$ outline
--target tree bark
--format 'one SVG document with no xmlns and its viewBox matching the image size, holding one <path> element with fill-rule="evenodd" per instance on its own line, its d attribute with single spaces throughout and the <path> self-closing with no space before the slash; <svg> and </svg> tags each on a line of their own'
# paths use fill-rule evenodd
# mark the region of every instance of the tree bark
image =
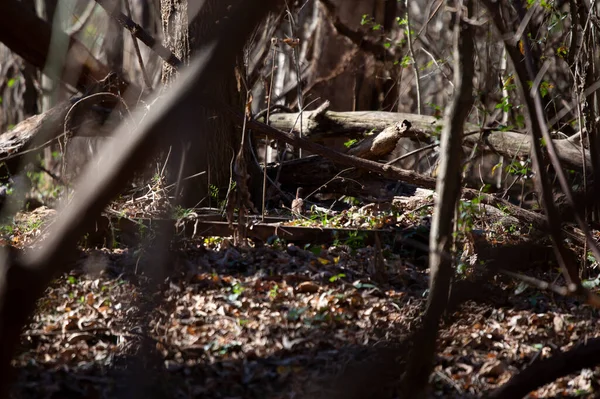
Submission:
<svg viewBox="0 0 600 399">
<path fill-rule="evenodd" d="M 203 199 L 211 201 L 210 192 L 218 191 L 220 198 L 225 195 L 229 186 L 232 159 L 239 149 L 241 137 L 241 130 L 230 118 L 224 117 L 213 110 L 198 105 L 195 122 L 186 121 L 185 126 L 179 125 L 172 128 L 191 130 L 190 141 L 174 149 L 181 157 L 174 157 L 170 168 L 173 177 L 187 177 L 204 171 L 208 173 L 188 182 L 184 188 L 182 202 L 184 206 L 197 206 Z M 161 0 L 161 7 L 165 44 L 184 64 L 188 64 L 195 53 L 208 39 L 216 27 L 227 18 L 232 7 L 239 5 L 240 0 L 225 1 L 219 0 L 207 0 L 199 11 L 196 4 L 187 0 Z M 244 84 L 245 72 L 240 60 L 243 53 L 239 52 L 237 61 L 223 70 L 203 88 L 203 94 L 215 102 L 227 104 L 243 112 L 245 92 Z M 163 83 L 169 86 L 176 76 L 176 71 L 171 65 L 163 64 Z M 253 184 L 256 196 L 262 191 L 258 184 Z M 253 167 L 251 175 L 258 177 L 258 169 Z M 257 183 L 261 180 L 256 178 Z"/>
</svg>

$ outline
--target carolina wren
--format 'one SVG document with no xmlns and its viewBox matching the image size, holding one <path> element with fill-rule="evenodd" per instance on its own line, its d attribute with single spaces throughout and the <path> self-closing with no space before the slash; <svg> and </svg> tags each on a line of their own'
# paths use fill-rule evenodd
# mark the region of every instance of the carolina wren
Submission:
<svg viewBox="0 0 600 399">
<path fill-rule="evenodd" d="M 292 212 L 296 215 L 302 215 L 304 212 L 304 200 L 302 199 L 303 189 L 302 187 L 297 187 L 296 197 L 292 202 L 291 208 Z"/>
</svg>

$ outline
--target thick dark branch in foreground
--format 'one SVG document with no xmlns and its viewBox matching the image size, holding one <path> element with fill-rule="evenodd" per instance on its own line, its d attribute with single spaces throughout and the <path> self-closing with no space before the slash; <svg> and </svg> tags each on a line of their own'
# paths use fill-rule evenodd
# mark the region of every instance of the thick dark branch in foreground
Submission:
<svg viewBox="0 0 600 399">
<path fill-rule="evenodd" d="M 170 135 L 164 135 L 165 130 L 176 124 L 191 120 L 197 112 L 197 104 L 204 95 L 202 90 L 209 81 L 235 62 L 236 55 L 242 51 L 245 40 L 271 7 L 276 4 L 276 0 L 265 1 L 259 6 L 247 0 L 235 7 L 228 20 L 216 28 L 208 37 L 203 51 L 195 62 L 192 70 L 175 82 L 169 92 L 163 96 L 146 118 L 142 118 L 141 109 L 137 114 L 139 125 L 133 132 L 123 124 L 116 133 L 115 138 L 121 144 L 112 151 L 115 161 L 102 161 L 98 172 L 89 167 L 81 177 L 81 187 L 76 190 L 73 200 L 66 211 L 61 212 L 42 247 L 19 258 L 0 250 L 0 360 L 0 398 L 6 397 L 11 377 L 10 363 L 23 326 L 27 320 L 37 300 L 53 277 L 70 268 L 69 258 L 75 251 L 77 241 L 108 203 L 155 151 L 160 146 L 189 140 L 186 129 L 174 129 Z M 104 148 L 101 155 L 105 155 L 111 148 Z"/>
</svg>

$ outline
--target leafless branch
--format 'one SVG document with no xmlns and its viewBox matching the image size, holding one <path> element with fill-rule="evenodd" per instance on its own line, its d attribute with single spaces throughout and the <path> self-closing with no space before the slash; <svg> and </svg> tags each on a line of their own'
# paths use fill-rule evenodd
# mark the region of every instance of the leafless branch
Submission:
<svg viewBox="0 0 600 399">
<path fill-rule="evenodd" d="M 138 39 L 158 54 L 163 60 L 176 69 L 180 69 L 182 66 L 182 61 L 147 32 L 139 25 L 122 13 L 120 11 L 113 0 L 95 0 L 110 16 L 118 21 L 122 26 L 128 30 Z"/>
</svg>

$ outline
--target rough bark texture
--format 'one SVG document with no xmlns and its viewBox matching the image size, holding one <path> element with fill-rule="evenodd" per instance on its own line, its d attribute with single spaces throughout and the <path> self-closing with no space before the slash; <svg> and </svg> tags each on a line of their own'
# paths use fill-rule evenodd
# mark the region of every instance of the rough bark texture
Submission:
<svg viewBox="0 0 600 399">
<path fill-rule="evenodd" d="M 233 157 L 238 152 L 240 141 L 240 130 L 230 118 L 225 118 L 213 110 L 198 105 L 196 120 L 192 123 L 186 122 L 185 126 L 177 124 L 173 129 L 190 129 L 190 142 L 173 149 L 183 155 L 183 167 L 176 172 L 183 178 L 204 171 L 208 172 L 187 184 L 183 194 L 183 204 L 187 206 L 197 205 L 202 199 L 210 198 L 210 186 L 217 187 L 220 196 L 224 196 L 227 192 L 231 175 L 230 171 Z M 203 46 L 215 27 L 222 23 L 240 2 L 239 0 L 224 1 L 220 0 L 207 0 L 198 11 L 197 1 L 188 4 L 188 0 L 161 0 L 163 27 L 167 47 L 185 64 L 189 62 L 194 53 Z M 243 110 L 243 99 L 240 92 L 246 93 L 242 82 L 237 85 L 235 68 L 238 67 L 239 76 L 244 77 L 244 70 L 238 62 L 226 67 L 203 88 L 203 94 L 216 103 L 228 104 L 241 111 Z M 163 68 L 163 83 L 169 85 L 175 77 L 176 72 L 172 66 L 165 64 Z M 175 158 L 174 168 L 179 168 L 180 161 Z M 260 193 L 260 188 L 256 186 L 256 194 Z M 237 60 L 242 58 L 240 53 Z"/>
</svg>

